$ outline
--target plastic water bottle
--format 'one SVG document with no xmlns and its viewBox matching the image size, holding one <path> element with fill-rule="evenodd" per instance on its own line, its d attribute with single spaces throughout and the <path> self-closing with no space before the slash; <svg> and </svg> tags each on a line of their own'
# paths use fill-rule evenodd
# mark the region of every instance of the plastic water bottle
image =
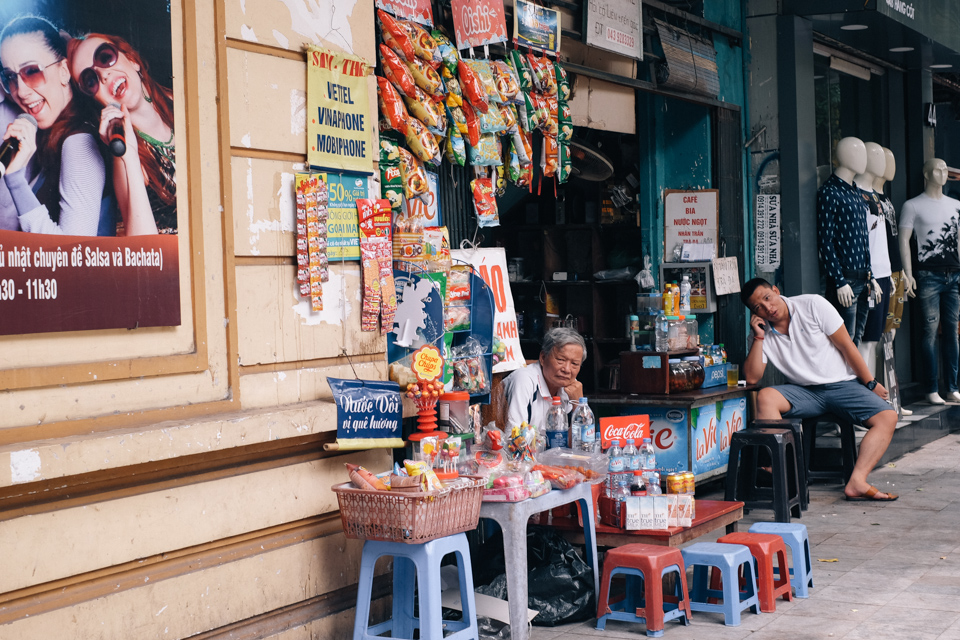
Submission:
<svg viewBox="0 0 960 640">
<path fill-rule="evenodd" d="M 667 315 L 664 313 L 660 313 L 657 317 L 655 327 L 655 349 L 659 352 L 665 352 L 669 351 L 669 321 Z"/>
<path fill-rule="evenodd" d="M 662 495 L 662 489 L 660 483 L 660 474 L 655 470 L 644 472 L 644 479 L 647 492 L 648 495 Z"/>
<path fill-rule="evenodd" d="M 637 470 L 641 470 L 641 461 L 638 449 L 637 448 L 634 443 L 634 439 L 627 439 L 627 443 L 623 450 L 623 454 L 625 461 L 625 470 L 630 474 Z"/>
<path fill-rule="evenodd" d="M 681 313 L 687 312 L 691 311 L 691 286 L 688 275 L 683 275 L 682 281 L 680 285 L 680 296 L 679 309 Z"/>
<path fill-rule="evenodd" d="M 619 502 L 624 502 L 627 498 L 631 496 L 630 481 L 631 476 L 625 473 L 619 475 L 620 477 L 618 483 L 617 493 L 615 499 Z"/>
<path fill-rule="evenodd" d="M 566 415 L 563 409 L 562 402 L 560 397 L 554 397 L 551 408 L 549 410 L 546 417 L 546 432 L 547 448 L 561 447 L 566 446 L 568 433 Z"/>
<path fill-rule="evenodd" d="M 617 495 L 619 481 L 625 467 L 625 463 L 620 445 L 618 440 L 613 440 L 607 454 L 608 458 L 608 474 L 605 493 L 608 498 L 616 499 Z"/>
<path fill-rule="evenodd" d="M 571 420 L 572 430 L 575 434 L 579 433 L 580 446 L 577 450 L 587 453 L 592 453 L 596 452 L 598 445 L 596 434 L 596 424 L 594 415 L 588 404 L 588 398 L 582 397 L 573 412 Z"/>
<path fill-rule="evenodd" d="M 649 437 L 644 437 L 639 449 L 640 461 L 640 466 L 642 470 L 657 470 L 655 449 L 652 444 L 652 439 Z"/>
</svg>

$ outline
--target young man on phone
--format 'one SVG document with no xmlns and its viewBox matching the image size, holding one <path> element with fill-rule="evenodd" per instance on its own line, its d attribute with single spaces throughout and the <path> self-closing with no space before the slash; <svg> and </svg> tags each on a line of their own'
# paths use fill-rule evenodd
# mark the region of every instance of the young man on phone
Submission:
<svg viewBox="0 0 960 640">
<path fill-rule="evenodd" d="M 844 491 L 847 500 L 894 501 L 898 495 L 882 492 L 868 483 L 867 476 L 878 463 L 890 443 L 899 416 L 886 401 L 889 392 L 874 379 L 848 332 L 838 311 L 820 295 L 782 296 L 777 288 L 762 278 L 756 278 L 744 284 L 740 298 L 752 313 L 748 354 L 743 368 L 747 384 L 755 384 L 760 380 L 769 360 L 791 383 L 760 389 L 757 401 L 758 419 L 803 418 L 830 413 L 868 428 L 861 442 L 857 462 Z"/>
</svg>

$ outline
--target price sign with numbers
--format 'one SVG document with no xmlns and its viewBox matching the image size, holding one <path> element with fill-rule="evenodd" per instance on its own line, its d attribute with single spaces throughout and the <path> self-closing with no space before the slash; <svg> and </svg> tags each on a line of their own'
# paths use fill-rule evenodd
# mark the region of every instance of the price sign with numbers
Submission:
<svg viewBox="0 0 960 640">
<path fill-rule="evenodd" d="M 714 278 L 715 291 L 717 295 L 731 294 L 740 292 L 741 289 L 738 272 L 738 264 L 737 257 L 714 258 L 712 262 Z"/>
</svg>

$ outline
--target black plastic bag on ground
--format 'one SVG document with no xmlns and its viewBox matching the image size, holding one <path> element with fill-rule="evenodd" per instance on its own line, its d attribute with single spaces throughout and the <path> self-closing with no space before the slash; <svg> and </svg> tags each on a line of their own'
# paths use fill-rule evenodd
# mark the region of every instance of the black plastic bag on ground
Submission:
<svg viewBox="0 0 960 640">
<path fill-rule="evenodd" d="M 575 548 L 553 529 L 548 527 L 530 526 L 527 532 L 528 588 L 528 607 L 540 612 L 533 620 L 533 625 L 552 626 L 588 620 L 596 614 L 593 571 Z M 502 548 L 502 537 L 498 533 L 479 546 L 472 560 L 476 584 L 485 586 L 477 588 L 477 592 L 507 600 L 507 591 Z M 489 577 L 495 569 L 500 573 L 490 582 Z"/>
</svg>

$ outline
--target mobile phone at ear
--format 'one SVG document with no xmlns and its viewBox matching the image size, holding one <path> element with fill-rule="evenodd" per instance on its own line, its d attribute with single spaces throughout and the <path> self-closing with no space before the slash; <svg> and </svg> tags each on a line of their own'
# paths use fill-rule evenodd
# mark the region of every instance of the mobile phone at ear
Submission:
<svg viewBox="0 0 960 640">
<path fill-rule="evenodd" d="M 758 325 L 761 330 L 764 331 L 766 330 L 766 326 L 764 322 L 762 322 Z"/>
</svg>

